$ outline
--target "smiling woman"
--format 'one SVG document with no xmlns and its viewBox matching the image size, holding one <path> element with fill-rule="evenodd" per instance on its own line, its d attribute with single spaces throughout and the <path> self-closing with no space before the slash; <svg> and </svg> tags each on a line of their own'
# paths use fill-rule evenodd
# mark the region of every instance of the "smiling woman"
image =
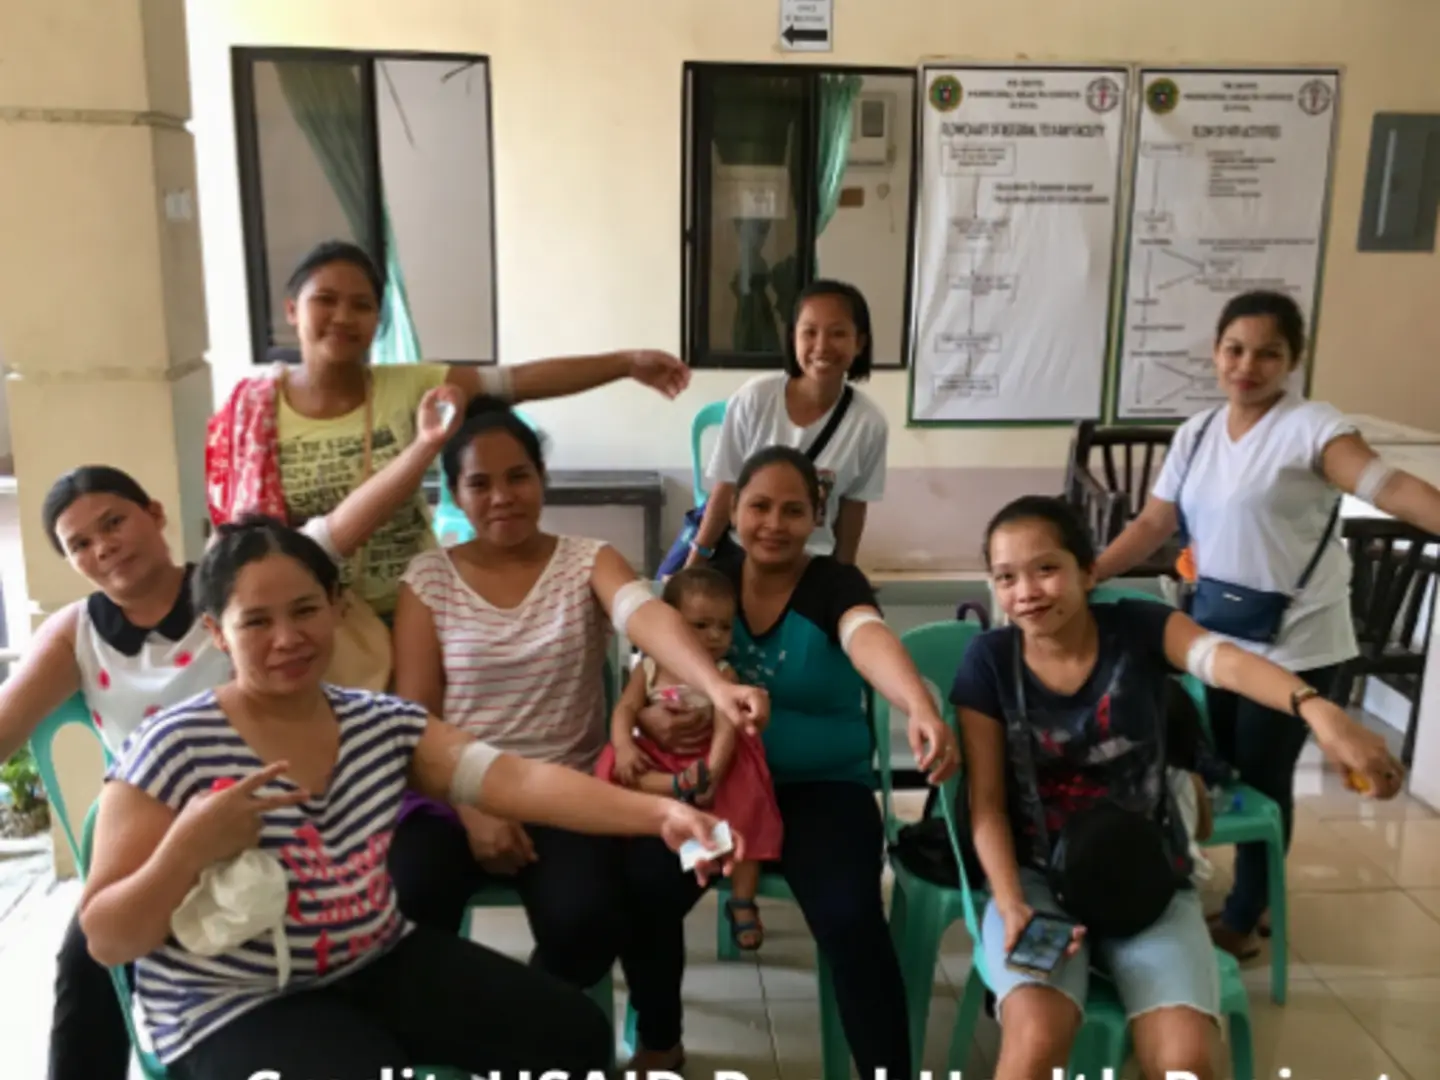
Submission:
<svg viewBox="0 0 1440 1080">
<path fill-rule="evenodd" d="M 773 444 L 801 448 L 815 465 L 820 488 L 815 505 L 815 525 L 806 543 L 813 554 L 832 554 L 843 563 L 855 563 L 869 503 L 882 499 L 886 473 L 888 424 L 880 407 L 852 385 L 868 379 L 874 358 L 869 305 L 858 289 L 840 282 L 820 280 L 801 291 L 786 335 L 784 373 L 761 376 L 748 382 L 730 399 L 708 476 L 712 489 L 686 565 L 709 560 L 731 527 L 737 481 L 741 467 L 751 455 Z"/>
<path fill-rule="evenodd" d="M 287 284 L 286 318 L 299 336 L 301 363 L 290 373 L 282 363 L 266 374 L 243 380 L 211 420 L 207 437 L 206 468 L 211 521 L 217 526 L 256 511 L 296 525 L 330 512 L 374 470 L 400 455 L 416 436 L 414 414 L 423 395 L 444 385 L 453 388 L 458 402 L 483 393 L 517 401 L 564 396 L 630 377 L 671 398 L 688 384 L 689 371 L 676 357 L 655 350 L 635 350 L 488 367 L 466 364 L 370 364 L 370 352 L 380 320 L 385 280 L 363 248 L 333 240 L 315 247 L 298 265 Z M 390 513 L 342 577 L 384 619 L 393 613 L 401 573 L 414 555 L 436 546 L 418 479 L 409 498 Z"/>
<path fill-rule="evenodd" d="M 672 852 L 691 839 L 706 847 L 718 821 L 683 803 L 619 789 L 571 770 L 502 753 L 431 717 L 423 707 L 387 695 L 339 689 L 321 681 L 335 641 L 338 573 L 331 556 L 309 537 L 270 519 L 255 518 L 222 527 L 195 574 L 195 598 L 216 646 L 234 660 L 235 678 L 147 719 L 126 742 L 102 792 L 80 915 L 92 955 L 105 965 L 135 964 L 135 984 L 159 1057 L 179 1080 L 218 1080 L 273 1069 L 287 1076 L 323 1071 L 370 1077 L 417 1059 L 472 1071 L 550 1068 L 578 1074 L 606 1068 L 613 1038 L 597 1006 L 577 990 L 445 930 L 413 926 L 399 911 L 385 859 L 406 789 L 459 806 L 591 833 L 659 838 Z M 196 886 L 211 887 L 210 870 L 230 875 L 238 866 L 276 878 L 289 903 L 273 914 L 245 908 L 244 935 L 209 926 L 203 949 L 175 921 Z M 702 863 L 696 874 L 703 881 L 714 865 Z"/>
</svg>

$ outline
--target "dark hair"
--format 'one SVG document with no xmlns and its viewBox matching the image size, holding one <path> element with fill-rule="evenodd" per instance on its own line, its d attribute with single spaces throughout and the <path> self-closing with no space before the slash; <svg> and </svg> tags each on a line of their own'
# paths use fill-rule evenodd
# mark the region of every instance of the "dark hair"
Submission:
<svg viewBox="0 0 1440 1080">
<path fill-rule="evenodd" d="M 1292 363 L 1298 362 L 1303 353 L 1305 342 L 1304 316 L 1293 298 L 1284 293 L 1262 290 L 1249 292 L 1232 297 L 1224 306 L 1217 325 L 1216 338 L 1217 344 L 1232 324 L 1239 319 L 1249 317 L 1268 317 L 1273 319 L 1280 334 L 1286 342 L 1291 352 Z"/>
<path fill-rule="evenodd" d="M 1053 529 L 1063 549 L 1073 555 L 1082 569 L 1089 569 L 1094 566 L 1097 556 L 1093 540 L 1084 523 L 1073 508 L 1061 499 L 1047 496 L 1029 495 L 1014 500 L 1001 509 L 990 521 L 986 529 L 984 541 L 984 552 L 987 569 L 991 564 L 990 551 L 993 535 L 1000 527 L 1022 521 L 1042 521 Z"/>
<path fill-rule="evenodd" d="M 42 502 L 42 521 L 45 532 L 55 550 L 63 555 L 64 551 L 57 532 L 58 518 L 82 496 L 90 494 L 110 494 L 134 503 L 147 510 L 154 501 L 133 477 L 119 469 L 103 465 L 88 465 L 76 468 L 64 474 L 53 483 Z"/>
<path fill-rule="evenodd" d="M 385 280 L 371 256 L 358 245 L 347 241 L 331 240 L 320 243 L 302 258 L 286 283 L 286 294 L 291 300 L 295 299 L 308 281 L 321 268 L 334 263 L 347 263 L 359 269 L 366 277 L 374 291 L 377 304 L 381 302 L 385 292 Z"/>
<path fill-rule="evenodd" d="M 511 435 L 521 446 L 542 477 L 546 474 L 541 436 L 502 399 L 481 395 L 472 399 L 466 406 L 464 421 L 442 450 L 442 468 L 447 486 L 453 495 L 459 483 L 463 453 L 478 436 L 493 430 L 503 431 Z"/>
<path fill-rule="evenodd" d="M 812 509 L 818 512 L 821 500 L 821 490 L 818 474 L 814 464 L 805 454 L 794 448 L 781 445 L 775 445 L 760 450 L 750 456 L 744 463 L 737 478 L 735 485 L 737 495 L 746 488 L 758 472 L 772 465 L 785 464 L 795 469 L 803 480 Z"/>
<path fill-rule="evenodd" d="M 797 298 L 787 329 L 784 344 L 784 370 L 792 379 L 801 375 L 795 341 L 796 330 L 805 303 L 814 297 L 838 297 L 846 302 L 858 335 L 863 339 L 863 344 L 854 359 L 847 377 L 851 382 L 861 382 L 870 378 L 873 362 L 873 339 L 869 306 L 862 293 L 851 284 L 821 278 L 803 289 Z"/>
<path fill-rule="evenodd" d="M 669 606 L 678 608 L 687 596 L 700 595 L 735 600 L 735 591 L 732 582 L 723 573 L 711 566 L 697 565 L 680 570 L 667 580 L 661 598 Z"/>
<path fill-rule="evenodd" d="M 192 600 L 197 610 L 218 619 L 231 599 L 239 573 L 247 565 L 273 555 L 285 555 L 301 563 L 311 573 L 327 595 L 333 598 L 338 593 L 340 578 L 338 566 L 316 541 L 276 519 L 261 515 L 245 515 L 233 522 L 219 526 L 212 542 L 195 571 L 192 584 Z"/>
</svg>

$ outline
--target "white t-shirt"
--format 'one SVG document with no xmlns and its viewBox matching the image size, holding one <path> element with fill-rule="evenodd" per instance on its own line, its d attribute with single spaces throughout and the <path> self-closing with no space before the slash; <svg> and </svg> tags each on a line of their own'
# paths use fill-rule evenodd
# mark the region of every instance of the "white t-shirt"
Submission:
<svg viewBox="0 0 1440 1080">
<path fill-rule="evenodd" d="M 823 494 L 820 520 L 806 547 L 813 554 L 832 554 L 835 547 L 834 525 L 841 498 L 876 503 L 884 496 L 889 425 L 881 409 L 857 387 L 848 411 L 816 462 Z M 729 400 L 720 438 L 712 457 L 707 475 L 710 484 L 735 482 L 747 458 L 768 446 L 783 445 L 805 451 L 813 444 L 828 423 L 834 407 L 814 423 L 802 428 L 789 419 L 785 396 L 789 376 L 783 373 L 762 375 L 748 381 Z"/>
<path fill-rule="evenodd" d="M 1152 494 L 1173 503 L 1177 495 L 1193 547 L 1198 575 L 1264 591 L 1291 592 L 1318 546 L 1340 493 L 1320 473 L 1321 454 L 1331 440 L 1357 430 L 1335 407 L 1287 394 L 1240 440 L 1232 440 L 1227 431 L 1228 405 L 1220 408 L 1191 462 L 1197 438 L 1209 411 L 1191 418 L 1178 430 Z M 1286 613 L 1276 645 L 1237 641 L 1239 645 L 1293 672 L 1339 663 L 1359 655 L 1349 608 L 1351 566 L 1338 521 L 1313 576 Z"/>
</svg>

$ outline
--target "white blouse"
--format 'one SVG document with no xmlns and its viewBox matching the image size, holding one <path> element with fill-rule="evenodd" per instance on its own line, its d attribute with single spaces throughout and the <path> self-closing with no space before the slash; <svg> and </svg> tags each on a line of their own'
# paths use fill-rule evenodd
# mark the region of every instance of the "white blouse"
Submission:
<svg viewBox="0 0 1440 1080">
<path fill-rule="evenodd" d="M 181 591 L 169 613 L 153 628 L 138 627 L 129 620 L 121 608 L 102 592 L 92 593 L 80 608 L 75 635 L 75 654 L 81 677 L 81 690 L 96 726 L 110 753 L 118 756 L 128 736 L 150 715 L 231 680 L 233 670 L 228 654 L 216 647 L 203 621 L 195 616 L 190 591 L 194 568 L 188 565 Z"/>
</svg>

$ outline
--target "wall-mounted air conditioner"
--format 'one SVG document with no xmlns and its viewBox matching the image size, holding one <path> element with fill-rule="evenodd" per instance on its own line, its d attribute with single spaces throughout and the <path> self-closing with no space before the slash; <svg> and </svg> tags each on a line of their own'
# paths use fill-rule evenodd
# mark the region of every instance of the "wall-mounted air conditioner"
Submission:
<svg viewBox="0 0 1440 1080">
<path fill-rule="evenodd" d="M 856 97 L 852 113 L 852 124 L 847 163 L 858 166 L 882 166 L 890 164 L 893 153 L 893 130 L 895 103 L 894 95 L 882 93 L 862 93 Z"/>
</svg>

